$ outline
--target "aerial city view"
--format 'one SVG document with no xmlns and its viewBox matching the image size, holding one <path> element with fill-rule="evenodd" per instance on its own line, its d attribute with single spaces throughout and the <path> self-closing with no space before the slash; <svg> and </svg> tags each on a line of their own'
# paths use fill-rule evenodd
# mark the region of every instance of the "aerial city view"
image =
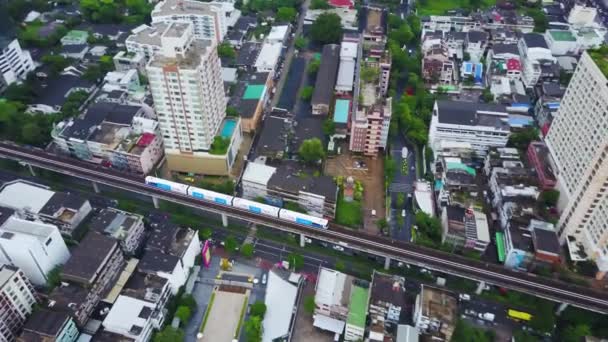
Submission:
<svg viewBox="0 0 608 342">
<path fill-rule="evenodd" d="M 608 340 L 608 0 L 0 0 L 0 342 L 431 342 L 595 342 Z"/>
</svg>

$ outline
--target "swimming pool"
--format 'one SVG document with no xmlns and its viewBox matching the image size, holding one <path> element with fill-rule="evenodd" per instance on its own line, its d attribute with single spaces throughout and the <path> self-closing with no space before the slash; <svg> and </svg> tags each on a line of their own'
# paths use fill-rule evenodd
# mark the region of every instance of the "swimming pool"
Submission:
<svg viewBox="0 0 608 342">
<path fill-rule="evenodd" d="M 223 138 L 231 138 L 237 123 L 236 122 L 235 120 L 225 120 L 220 134 Z"/>
</svg>

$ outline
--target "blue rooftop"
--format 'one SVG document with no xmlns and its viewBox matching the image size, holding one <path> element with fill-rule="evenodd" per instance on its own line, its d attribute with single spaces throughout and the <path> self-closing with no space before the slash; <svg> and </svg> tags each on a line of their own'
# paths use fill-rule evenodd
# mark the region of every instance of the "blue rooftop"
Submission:
<svg viewBox="0 0 608 342">
<path fill-rule="evenodd" d="M 346 124 L 348 119 L 348 113 L 350 106 L 350 100 L 341 99 L 337 99 L 335 104 L 334 113 L 334 121 L 335 123 L 339 123 Z"/>
</svg>

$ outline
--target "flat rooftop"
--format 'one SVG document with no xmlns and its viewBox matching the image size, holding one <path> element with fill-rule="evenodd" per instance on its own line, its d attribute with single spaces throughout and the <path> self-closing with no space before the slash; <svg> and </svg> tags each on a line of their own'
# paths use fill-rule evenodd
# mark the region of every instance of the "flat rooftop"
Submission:
<svg viewBox="0 0 608 342">
<path fill-rule="evenodd" d="M 181 68 L 191 69 L 198 67 L 209 52 L 211 47 L 211 41 L 198 40 L 193 42 L 191 48 L 187 51 L 185 55 L 178 55 L 175 57 L 168 57 L 161 54 L 157 54 L 150 60 L 149 64 L 150 66 L 162 68 L 168 65 L 175 65 Z"/>
</svg>

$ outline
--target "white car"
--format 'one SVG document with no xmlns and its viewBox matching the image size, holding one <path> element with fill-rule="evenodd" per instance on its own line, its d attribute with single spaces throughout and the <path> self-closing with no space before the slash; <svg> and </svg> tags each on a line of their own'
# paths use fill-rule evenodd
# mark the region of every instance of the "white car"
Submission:
<svg viewBox="0 0 608 342">
<path fill-rule="evenodd" d="M 344 251 L 344 248 L 343 247 L 338 245 L 334 245 L 333 248 L 334 250 L 342 252 Z"/>
<path fill-rule="evenodd" d="M 265 272 L 262 277 L 262 284 L 264 284 L 264 286 L 267 282 L 267 275 Z"/>
<path fill-rule="evenodd" d="M 460 294 L 459 296 L 460 300 L 467 301 L 469 301 L 471 299 L 470 295 L 466 294 Z"/>
</svg>

